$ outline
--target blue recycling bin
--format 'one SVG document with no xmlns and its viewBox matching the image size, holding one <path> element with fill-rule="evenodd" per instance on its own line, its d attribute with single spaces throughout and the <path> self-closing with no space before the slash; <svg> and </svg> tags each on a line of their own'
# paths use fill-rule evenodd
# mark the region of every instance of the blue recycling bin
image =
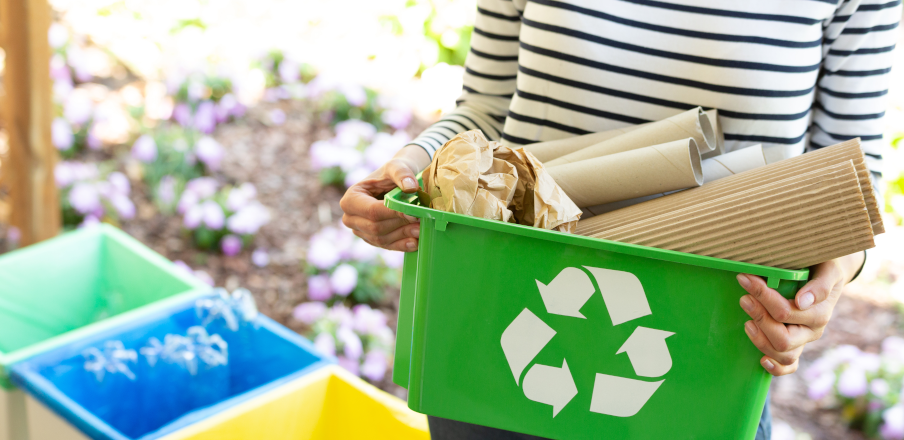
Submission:
<svg viewBox="0 0 904 440">
<path fill-rule="evenodd" d="M 191 327 L 202 325 L 202 321 L 195 309 L 196 300 L 213 297 L 207 293 L 199 293 L 155 313 L 83 338 L 72 343 L 34 356 L 11 366 L 11 378 L 14 383 L 90 438 L 98 440 L 147 440 L 160 438 L 335 362 L 317 353 L 309 341 L 259 313 L 253 321 L 244 323 L 235 332 L 218 320 L 205 326 L 209 334 L 218 334 L 228 343 L 228 365 L 205 370 L 201 367 L 192 375 L 176 365 L 159 362 L 152 367 L 140 354 L 132 370 L 134 380 L 122 374 L 106 374 L 101 381 L 85 368 L 85 352 L 94 349 L 103 351 L 107 341 L 122 341 L 124 349 L 139 351 L 153 338 L 163 341 L 167 334 L 185 335 Z"/>
</svg>

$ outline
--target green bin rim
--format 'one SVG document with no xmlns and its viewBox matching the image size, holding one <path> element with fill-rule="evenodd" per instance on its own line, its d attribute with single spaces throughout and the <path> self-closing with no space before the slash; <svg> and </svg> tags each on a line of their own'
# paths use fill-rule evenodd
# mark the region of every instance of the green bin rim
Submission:
<svg viewBox="0 0 904 440">
<path fill-rule="evenodd" d="M 777 288 L 781 280 L 802 281 L 808 279 L 809 269 L 790 270 L 699 255 L 571 234 L 510 223 L 442 211 L 414 204 L 418 195 L 403 192 L 397 188 L 385 195 L 384 203 L 387 208 L 418 218 L 435 220 L 436 230 L 444 231 L 449 222 L 527 237 L 557 242 L 564 244 L 586 247 L 618 253 L 732 272 L 749 274 L 764 277 L 771 288 Z"/>
<path fill-rule="evenodd" d="M 184 300 L 188 297 L 214 289 L 192 276 L 172 269 L 172 262 L 149 248 L 139 241 L 125 232 L 109 224 L 101 224 L 65 233 L 53 238 L 1 255 L 0 262 L 13 257 L 35 252 L 41 252 L 46 246 L 53 246 L 61 241 L 74 239 L 83 235 L 101 235 L 117 241 L 145 259 L 148 263 L 165 269 L 174 277 L 182 281 L 188 286 L 185 291 L 151 303 L 61 334 L 23 348 L 8 352 L 0 352 L 0 389 L 12 390 L 16 387 L 9 381 L 8 367 L 50 349 L 71 343 L 88 335 L 127 323 L 139 316 L 159 310 Z"/>
</svg>

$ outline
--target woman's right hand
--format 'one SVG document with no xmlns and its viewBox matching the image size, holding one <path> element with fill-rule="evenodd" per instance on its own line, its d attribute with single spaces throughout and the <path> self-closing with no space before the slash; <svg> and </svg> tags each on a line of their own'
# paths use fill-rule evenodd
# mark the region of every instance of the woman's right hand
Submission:
<svg viewBox="0 0 904 440">
<path fill-rule="evenodd" d="M 350 187 L 339 202 L 344 214 L 342 220 L 356 235 L 372 245 L 386 249 L 407 252 L 417 250 L 420 224 L 418 219 L 384 207 L 382 196 L 397 187 L 408 193 L 417 192 L 418 186 L 415 175 L 422 167 L 418 164 L 429 163 L 429 157 L 423 149 L 417 146 L 409 145 L 393 158 L 366 178 Z"/>
</svg>

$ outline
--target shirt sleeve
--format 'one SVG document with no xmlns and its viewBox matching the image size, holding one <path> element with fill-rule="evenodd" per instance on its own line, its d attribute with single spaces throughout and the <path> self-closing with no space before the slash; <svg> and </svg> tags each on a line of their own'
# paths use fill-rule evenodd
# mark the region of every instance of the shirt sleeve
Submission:
<svg viewBox="0 0 904 440">
<path fill-rule="evenodd" d="M 860 137 L 868 166 L 877 176 L 881 176 L 883 118 L 885 114 L 889 82 L 897 31 L 902 12 L 901 0 L 847 0 L 841 2 L 833 17 L 824 23 L 823 59 L 823 69 L 817 85 L 811 134 L 808 150 L 817 149 L 856 137 Z"/>
<path fill-rule="evenodd" d="M 519 37 L 523 4 L 515 5 L 520 0 L 477 0 L 478 9 L 471 41 L 471 47 L 465 61 L 465 72 L 463 78 L 463 93 L 457 101 L 457 107 L 425 130 L 411 143 L 424 148 L 431 157 L 447 141 L 459 133 L 479 128 L 489 140 L 500 140 L 506 115 L 516 86 L 515 82 L 518 68 Z"/>
</svg>

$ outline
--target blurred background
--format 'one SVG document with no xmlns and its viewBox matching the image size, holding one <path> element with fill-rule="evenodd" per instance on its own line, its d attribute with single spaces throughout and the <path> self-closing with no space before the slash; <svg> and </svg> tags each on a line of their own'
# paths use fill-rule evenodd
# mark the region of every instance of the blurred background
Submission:
<svg viewBox="0 0 904 440">
<path fill-rule="evenodd" d="M 210 285 L 251 290 L 262 312 L 315 341 L 321 351 L 336 354 L 343 368 L 404 399 L 405 390 L 390 383 L 402 254 L 372 248 L 340 225 L 339 199 L 347 187 L 371 173 L 444 111 L 452 109 L 458 96 L 476 8 L 474 0 L 253 0 L 51 0 L 52 24 L 48 33 L 53 106 L 51 141 L 60 158 L 53 172 L 64 229 L 74 229 L 101 222 L 114 224 Z M 904 51 L 897 51 L 885 133 L 887 145 L 883 187 L 887 233 L 880 236 L 861 277 L 848 287 L 822 340 L 806 346 L 799 373 L 773 381 L 774 440 L 799 439 L 904 438 L 902 383 L 904 367 L 904 227 Z M 0 254 L 21 245 L 21 231 L 9 225 L 11 213 L 7 132 L 0 124 Z M 0 50 L 0 73 L 6 56 Z"/>
</svg>

